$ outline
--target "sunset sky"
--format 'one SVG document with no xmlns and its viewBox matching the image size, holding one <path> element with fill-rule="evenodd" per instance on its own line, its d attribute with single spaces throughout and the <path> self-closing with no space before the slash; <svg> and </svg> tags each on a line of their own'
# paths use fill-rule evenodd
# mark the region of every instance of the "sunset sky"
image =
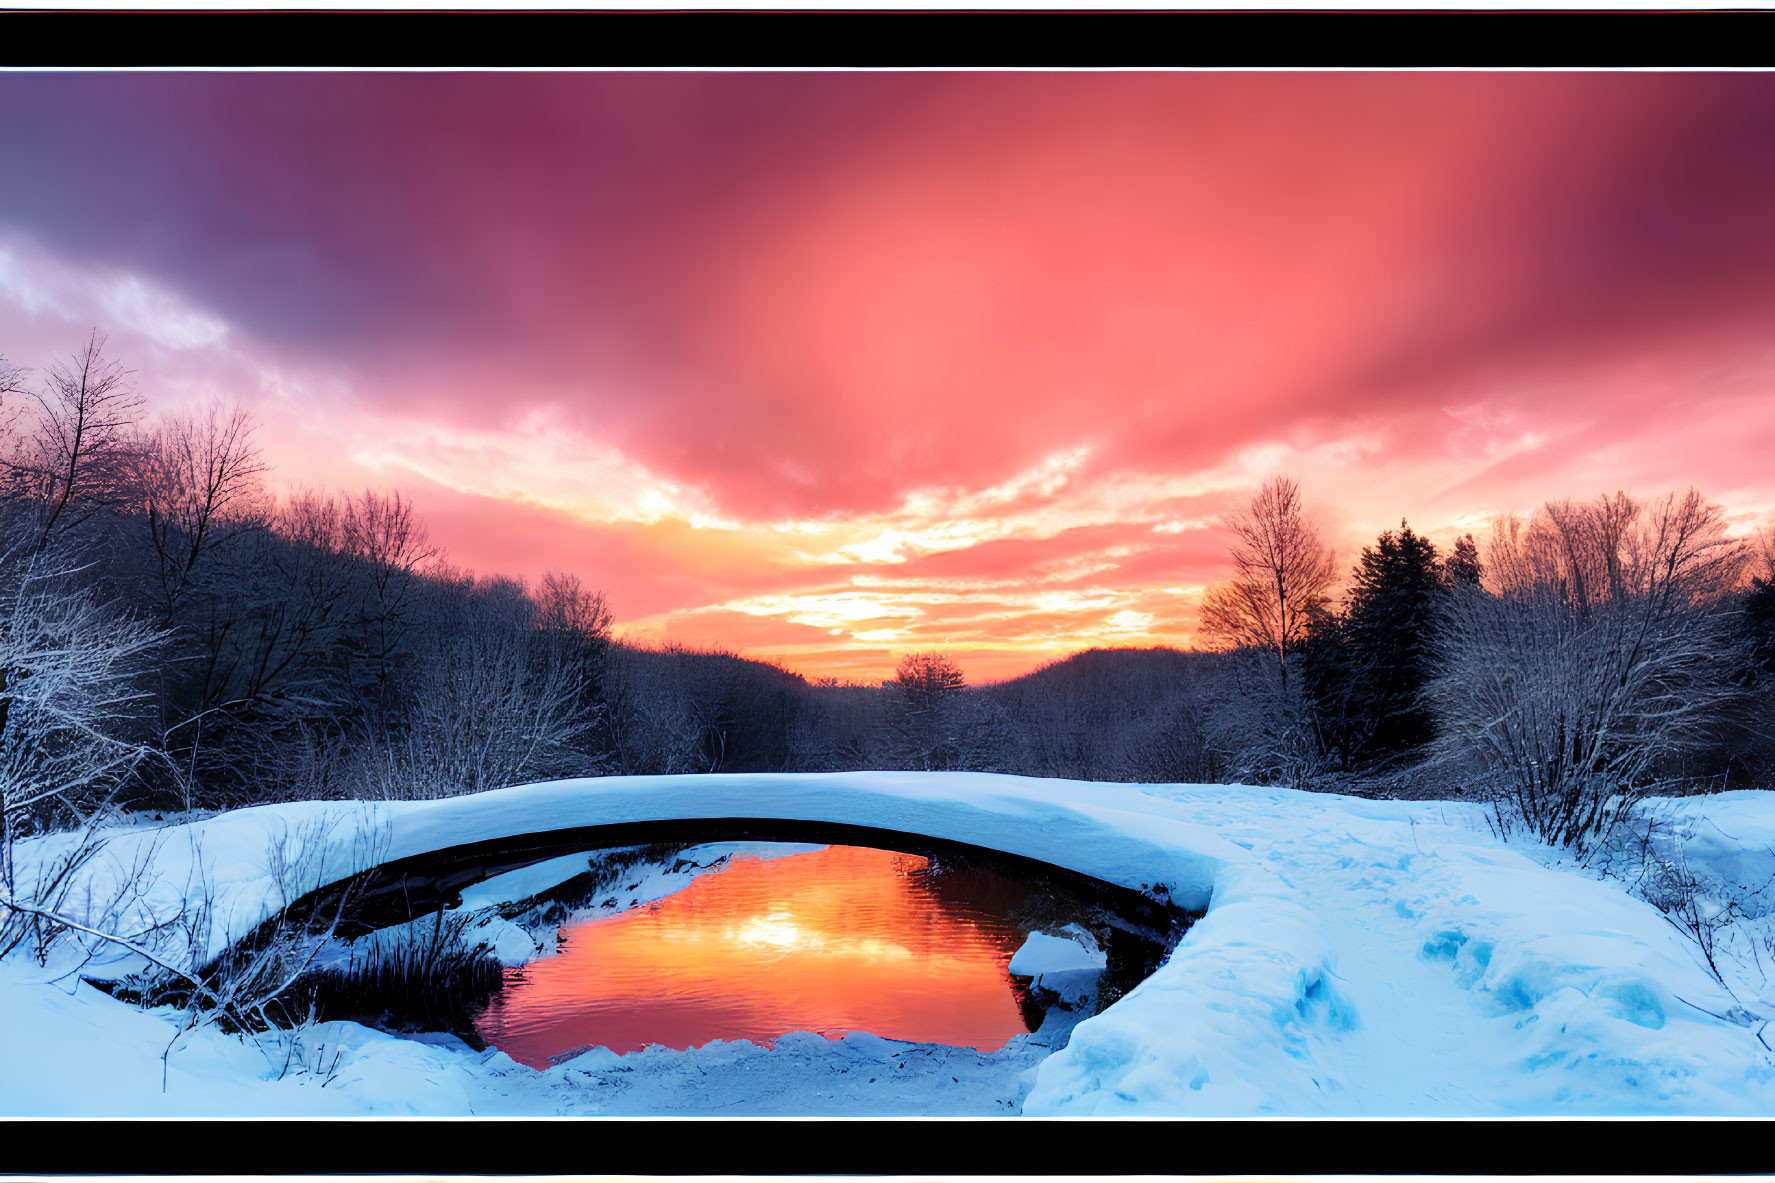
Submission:
<svg viewBox="0 0 1775 1183">
<path fill-rule="evenodd" d="M 906 651 L 947 648 L 976 681 L 1010 676 L 1081 647 L 1192 643 L 1202 588 L 1228 572 L 1219 517 L 1274 473 L 1293 475 L 1343 563 L 1402 517 L 1440 541 L 1546 498 L 1698 487 L 1746 529 L 1775 512 L 1775 74 L 749 73 L 0 74 L 0 355 L 42 369 L 101 329 L 155 406 L 180 409 L 223 395 L 253 412 L 276 483 L 408 491 L 453 561 L 483 573 L 570 569 L 607 593 L 626 636 L 729 646 L 815 676 L 882 677 Z"/>
</svg>

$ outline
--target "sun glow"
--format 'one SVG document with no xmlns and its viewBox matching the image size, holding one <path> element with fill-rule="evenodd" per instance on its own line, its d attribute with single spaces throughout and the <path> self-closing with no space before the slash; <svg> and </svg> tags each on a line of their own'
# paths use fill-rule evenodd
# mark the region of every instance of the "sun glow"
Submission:
<svg viewBox="0 0 1775 1183">
<path fill-rule="evenodd" d="M 767 945 L 782 949 L 819 947 L 826 942 L 817 937 L 804 932 L 787 913 L 776 912 L 764 917 L 750 920 L 734 932 L 733 939 L 743 945 Z"/>
</svg>

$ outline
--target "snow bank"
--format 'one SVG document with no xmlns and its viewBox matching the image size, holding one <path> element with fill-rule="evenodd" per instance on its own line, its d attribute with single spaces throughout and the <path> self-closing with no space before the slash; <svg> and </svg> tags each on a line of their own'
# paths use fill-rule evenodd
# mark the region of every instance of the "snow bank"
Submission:
<svg viewBox="0 0 1775 1183">
<path fill-rule="evenodd" d="M 1069 1047 L 1040 1065 L 1036 1087 L 1023 1111 L 1035 1115 L 1121 1115 L 1162 1113 L 1221 1115 L 1321 1110 L 1313 1074 L 1327 1030 L 1354 1026 L 1355 1010 L 1330 983 L 1335 954 L 1318 918 L 1286 897 L 1286 885 L 1261 868 L 1227 867 L 1221 872 L 1213 907 L 1190 931 L 1164 966 L 1118 1002 L 1074 1030 Z"/>
<path fill-rule="evenodd" d="M 1775 911 L 1775 810 L 1770 810 L 1767 792 L 1736 790 L 1702 797 L 1647 800 L 1641 809 L 1657 823 L 1658 853 L 1664 858 L 1683 857 L 1691 871 L 1721 894 L 1736 899 L 1751 915 L 1760 917 Z"/>
</svg>

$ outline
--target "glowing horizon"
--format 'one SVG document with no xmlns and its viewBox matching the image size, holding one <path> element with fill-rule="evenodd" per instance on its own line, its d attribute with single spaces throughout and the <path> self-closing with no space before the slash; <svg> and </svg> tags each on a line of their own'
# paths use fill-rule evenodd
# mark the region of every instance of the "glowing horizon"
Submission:
<svg viewBox="0 0 1775 1183">
<path fill-rule="evenodd" d="M 1342 566 L 1401 518 L 1442 545 L 1495 513 L 1620 489 L 1648 497 L 1696 485 L 1745 529 L 1775 511 L 1775 223 L 1775 79 L 1757 74 L 1165 73 L 998 74 L 1 74 L 0 153 L 0 355 L 41 370 L 100 328 L 158 408 L 227 396 L 254 412 L 275 483 L 405 490 L 456 564 L 527 577 L 566 568 L 608 593 L 624 637 L 727 647 L 816 676 L 882 678 L 906 651 L 947 648 L 982 682 L 1096 645 L 1191 645 L 1202 589 L 1228 570 L 1217 518 L 1275 472 L 1295 477 Z"/>
</svg>

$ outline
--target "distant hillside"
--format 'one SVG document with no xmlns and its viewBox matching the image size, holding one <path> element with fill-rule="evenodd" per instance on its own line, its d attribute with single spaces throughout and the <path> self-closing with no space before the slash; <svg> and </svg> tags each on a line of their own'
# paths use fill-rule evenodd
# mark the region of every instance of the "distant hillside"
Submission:
<svg viewBox="0 0 1775 1183">
<path fill-rule="evenodd" d="M 1089 649 L 1051 663 L 1018 678 L 981 687 L 981 691 L 1001 704 L 1028 740 L 1025 774 L 1076 779 L 1114 779 L 1163 782 L 1209 780 L 1218 772 L 1202 733 L 1204 680 L 1224 659 L 1219 655 L 1165 647 Z"/>
<path fill-rule="evenodd" d="M 1218 655 L 1163 646 L 1093 648 L 1079 651 L 1041 666 L 1021 676 L 982 686 L 995 692 L 1015 687 L 1060 684 L 1074 686 L 1158 689 L 1205 669 L 1215 661 Z"/>
</svg>

